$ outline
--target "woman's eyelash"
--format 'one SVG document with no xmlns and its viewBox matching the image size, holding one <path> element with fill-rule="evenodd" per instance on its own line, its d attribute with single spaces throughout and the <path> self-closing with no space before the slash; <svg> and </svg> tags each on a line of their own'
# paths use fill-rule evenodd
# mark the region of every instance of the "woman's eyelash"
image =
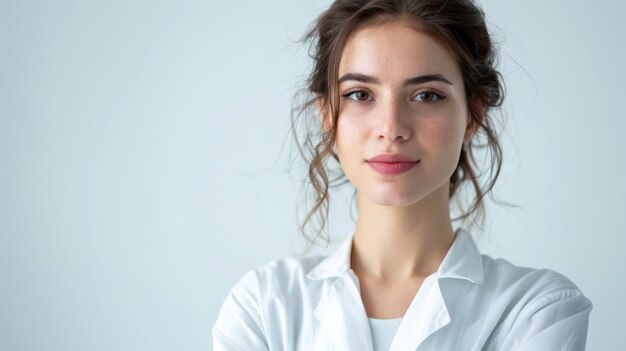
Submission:
<svg viewBox="0 0 626 351">
<path fill-rule="evenodd" d="M 368 101 L 371 95 L 366 91 L 362 90 L 354 90 L 343 94 L 342 96 L 343 98 L 357 102 L 361 102 Z M 417 100 L 426 103 L 432 103 L 440 101 L 447 97 L 434 91 L 427 90 L 429 91 L 423 91 L 417 94 L 415 97 L 422 96 L 421 100 Z M 350 97 L 357 93 L 366 94 L 367 100 L 361 100 L 353 98 Z M 426 97 L 425 94 L 429 94 Z"/>
<path fill-rule="evenodd" d="M 432 91 L 423 91 L 419 93 L 415 96 L 423 96 L 424 94 L 428 94 L 432 96 L 430 99 L 424 100 L 423 101 L 423 102 L 428 103 L 433 103 L 439 101 L 440 101 L 446 98 L 446 96 L 444 96 L 436 92 Z M 424 98 L 425 97 L 421 98 L 424 99 Z"/>
<path fill-rule="evenodd" d="M 353 90 L 355 91 L 351 91 L 344 94 L 341 96 L 343 97 L 350 100 L 355 101 L 366 101 L 368 100 L 363 100 L 353 99 L 349 97 L 353 95 L 356 93 L 363 93 L 368 95 L 366 95 L 369 99 L 370 95 L 368 92 L 367 92 L 363 90 Z"/>
</svg>

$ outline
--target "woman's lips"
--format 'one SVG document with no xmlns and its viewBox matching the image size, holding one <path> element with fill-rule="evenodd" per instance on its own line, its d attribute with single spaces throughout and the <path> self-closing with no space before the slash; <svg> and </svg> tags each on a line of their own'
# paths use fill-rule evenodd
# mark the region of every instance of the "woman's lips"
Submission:
<svg viewBox="0 0 626 351">
<path fill-rule="evenodd" d="M 395 175 L 403 173 L 409 170 L 415 166 L 420 160 L 413 162 L 379 162 L 367 161 L 368 165 L 378 172 L 382 174 L 389 175 Z"/>
<path fill-rule="evenodd" d="M 390 163 L 405 162 L 409 163 L 418 161 L 415 159 L 410 157 L 410 156 L 399 153 L 388 153 L 384 154 L 380 154 L 376 156 L 367 159 L 368 162 L 383 162 Z"/>
</svg>

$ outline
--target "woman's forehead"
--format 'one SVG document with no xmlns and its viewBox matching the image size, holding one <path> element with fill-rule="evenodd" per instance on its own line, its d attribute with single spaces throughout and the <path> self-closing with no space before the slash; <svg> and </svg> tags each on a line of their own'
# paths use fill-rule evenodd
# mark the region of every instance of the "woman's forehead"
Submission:
<svg viewBox="0 0 626 351">
<path fill-rule="evenodd" d="M 430 35 L 405 22 L 393 22 L 366 26 L 358 29 L 348 38 L 341 57 L 339 68 L 339 76 L 349 73 L 361 73 L 380 77 L 381 80 L 396 79 L 403 80 L 407 75 L 426 74 L 441 74 L 453 80 L 461 79 L 460 69 L 455 59 L 446 48 Z"/>
</svg>

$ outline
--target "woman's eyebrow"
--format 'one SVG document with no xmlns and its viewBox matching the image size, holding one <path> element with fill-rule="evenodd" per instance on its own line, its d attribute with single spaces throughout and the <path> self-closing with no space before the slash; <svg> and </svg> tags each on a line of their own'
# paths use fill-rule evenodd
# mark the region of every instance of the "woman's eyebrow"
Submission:
<svg viewBox="0 0 626 351">
<path fill-rule="evenodd" d="M 439 74 L 428 74 L 410 78 L 404 81 L 403 85 L 404 87 L 412 85 L 422 84 L 428 82 L 434 81 L 438 81 L 453 85 L 451 82 L 446 79 L 443 75 Z M 379 85 L 380 81 L 378 78 L 359 73 L 347 73 L 341 77 L 338 82 L 340 84 L 346 81 L 358 81 L 358 82 L 375 84 Z"/>
</svg>

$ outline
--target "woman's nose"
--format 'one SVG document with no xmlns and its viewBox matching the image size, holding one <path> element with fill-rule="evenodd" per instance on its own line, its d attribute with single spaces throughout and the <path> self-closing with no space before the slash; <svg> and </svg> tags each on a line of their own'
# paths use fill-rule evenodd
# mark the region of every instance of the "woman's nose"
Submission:
<svg viewBox="0 0 626 351">
<path fill-rule="evenodd" d="M 378 139 L 382 141 L 387 140 L 390 142 L 401 142 L 410 138 L 411 134 L 411 128 L 406 119 L 406 113 L 402 105 L 399 101 L 389 99 L 388 101 L 379 104 L 378 119 L 380 122 L 377 126 Z"/>
</svg>

